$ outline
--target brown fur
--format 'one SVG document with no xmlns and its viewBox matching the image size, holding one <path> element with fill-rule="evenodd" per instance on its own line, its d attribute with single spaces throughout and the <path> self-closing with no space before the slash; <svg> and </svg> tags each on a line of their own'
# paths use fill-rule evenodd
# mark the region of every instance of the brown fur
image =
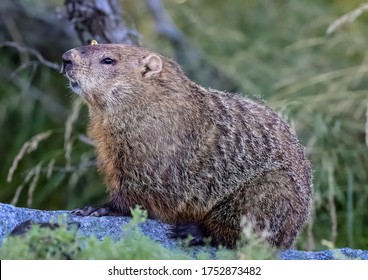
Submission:
<svg viewBox="0 0 368 280">
<path fill-rule="evenodd" d="M 83 97 L 89 107 L 89 136 L 95 141 L 99 170 L 103 174 L 109 194 L 109 206 L 125 215 L 137 204 L 143 206 L 152 217 L 174 224 L 184 222 L 200 224 L 216 242 L 233 248 L 241 232 L 240 221 L 243 216 L 254 223 L 257 231 L 269 232 L 267 239 L 271 245 L 284 248 L 290 247 L 309 215 L 312 189 L 310 166 L 303 149 L 293 131 L 278 115 L 266 106 L 244 97 L 201 87 L 188 79 L 176 63 L 144 48 L 121 45 L 109 44 L 85 46 L 70 50 L 63 55 L 64 63 L 63 71 L 71 81 L 71 87 Z M 113 59 L 110 64 L 103 64 L 102 59 L 107 57 Z"/>
</svg>

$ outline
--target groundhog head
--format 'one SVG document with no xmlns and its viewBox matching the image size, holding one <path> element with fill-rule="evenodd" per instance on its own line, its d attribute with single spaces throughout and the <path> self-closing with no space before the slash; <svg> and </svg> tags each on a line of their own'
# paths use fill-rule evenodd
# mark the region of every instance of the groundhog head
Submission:
<svg viewBox="0 0 368 280">
<path fill-rule="evenodd" d="M 64 53 L 62 57 L 63 61 L 61 72 L 69 79 L 71 89 L 85 99 L 88 104 L 95 106 L 109 107 L 118 105 L 135 95 L 139 94 L 139 88 L 143 93 L 145 86 L 153 83 L 158 84 L 154 80 L 160 78 L 163 67 L 164 58 L 144 48 L 117 44 L 101 44 L 84 46 L 72 49 Z"/>
</svg>

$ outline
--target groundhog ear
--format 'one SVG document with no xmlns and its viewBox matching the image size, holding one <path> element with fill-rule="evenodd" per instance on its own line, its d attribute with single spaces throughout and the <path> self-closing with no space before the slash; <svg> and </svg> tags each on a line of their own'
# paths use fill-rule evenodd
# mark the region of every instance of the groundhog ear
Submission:
<svg viewBox="0 0 368 280">
<path fill-rule="evenodd" d="M 160 73 L 162 70 L 162 60 L 159 56 L 154 54 L 150 54 L 143 59 L 142 62 L 141 72 L 143 77 L 151 77 L 152 75 Z"/>
</svg>

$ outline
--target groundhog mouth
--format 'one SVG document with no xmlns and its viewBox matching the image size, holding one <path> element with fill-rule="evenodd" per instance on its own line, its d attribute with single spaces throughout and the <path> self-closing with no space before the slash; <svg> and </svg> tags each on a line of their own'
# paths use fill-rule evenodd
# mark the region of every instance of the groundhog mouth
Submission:
<svg viewBox="0 0 368 280">
<path fill-rule="evenodd" d="M 80 94 L 81 94 L 81 88 L 78 82 L 70 78 L 69 77 L 70 87 L 75 93 Z"/>
<path fill-rule="evenodd" d="M 75 81 L 70 81 L 70 84 L 72 88 L 74 88 L 78 87 L 79 89 L 79 84 Z"/>
<path fill-rule="evenodd" d="M 69 85 L 70 89 L 71 89 L 76 93 L 80 95 L 82 91 L 81 88 L 81 87 L 77 81 L 73 78 L 71 74 L 70 75 L 68 68 L 67 70 L 64 64 L 63 65 L 61 70 L 61 74 L 62 73 L 67 77 L 69 81 Z"/>
</svg>

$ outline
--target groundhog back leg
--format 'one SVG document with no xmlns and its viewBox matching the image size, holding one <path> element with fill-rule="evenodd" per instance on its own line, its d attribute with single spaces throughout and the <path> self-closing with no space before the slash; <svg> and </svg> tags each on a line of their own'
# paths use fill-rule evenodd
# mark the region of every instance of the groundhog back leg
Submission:
<svg viewBox="0 0 368 280">
<path fill-rule="evenodd" d="M 282 248 L 290 248 L 294 241 L 303 224 L 308 217 L 309 199 L 302 199 L 307 196 L 303 190 L 298 190 L 298 188 L 287 173 L 272 172 L 263 176 L 259 179 L 239 188 L 213 207 L 204 220 L 203 224 L 215 243 L 224 245 L 231 248 L 235 246 L 240 236 L 242 230 L 241 225 L 242 217 L 252 225 L 254 230 L 258 235 L 265 236 L 266 240 L 270 245 Z"/>
</svg>

